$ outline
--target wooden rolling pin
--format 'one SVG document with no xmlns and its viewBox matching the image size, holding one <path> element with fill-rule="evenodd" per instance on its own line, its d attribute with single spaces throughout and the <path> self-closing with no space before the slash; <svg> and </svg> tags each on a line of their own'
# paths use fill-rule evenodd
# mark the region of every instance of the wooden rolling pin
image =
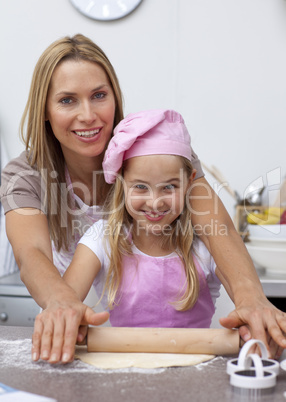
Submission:
<svg viewBox="0 0 286 402">
<path fill-rule="evenodd" d="M 240 345 L 240 338 L 237 330 L 219 329 L 206 329 L 164 328 L 135 328 L 113 327 L 91 327 L 88 329 L 87 342 L 87 348 L 88 352 L 118 352 L 141 353 L 162 353 L 195 354 L 204 354 L 225 355 L 238 354 Z"/>
</svg>

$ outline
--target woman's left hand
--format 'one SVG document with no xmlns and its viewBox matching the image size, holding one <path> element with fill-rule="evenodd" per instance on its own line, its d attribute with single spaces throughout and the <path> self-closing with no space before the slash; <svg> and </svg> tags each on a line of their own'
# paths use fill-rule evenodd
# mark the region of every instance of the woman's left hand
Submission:
<svg viewBox="0 0 286 402">
<path fill-rule="evenodd" d="M 250 339 L 257 339 L 262 341 L 268 349 L 269 357 L 278 359 L 286 347 L 286 314 L 275 307 L 266 299 L 254 300 L 252 303 L 249 301 L 236 306 L 235 310 L 231 312 L 228 316 L 220 319 L 220 323 L 223 327 L 230 328 L 239 328 L 239 333 L 244 343 Z"/>
</svg>

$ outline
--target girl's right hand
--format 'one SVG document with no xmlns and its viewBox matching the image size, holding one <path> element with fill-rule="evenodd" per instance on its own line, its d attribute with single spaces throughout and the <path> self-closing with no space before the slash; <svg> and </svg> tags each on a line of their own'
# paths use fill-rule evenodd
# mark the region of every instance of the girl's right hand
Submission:
<svg viewBox="0 0 286 402">
<path fill-rule="evenodd" d="M 109 312 L 96 313 L 90 308 L 77 299 L 69 301 L 53 302 L 35 318 L 34 330 L 32 340 L 32 360 L 37 361 L 41 359 L 53 364 L 58 362 L 65 363 L 73 361 L 75 349 L 75 343 L 82 343 L 87 333 L 87 325 L 100 325 L 107 321 L 109 317 Z"/>
</svg>

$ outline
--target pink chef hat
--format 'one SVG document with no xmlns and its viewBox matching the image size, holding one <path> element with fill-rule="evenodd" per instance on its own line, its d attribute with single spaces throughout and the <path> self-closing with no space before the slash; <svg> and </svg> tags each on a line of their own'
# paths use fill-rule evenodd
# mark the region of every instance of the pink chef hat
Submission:
<svg viewBox="0 0 286 402">
<path fill-rule="evenodd" d="M 160 110 L 149 110 L 136 113 L 130 114 L 117 125 L 114 130 L 114 135 L 110 141 L 104 157 L 103 166 L 105 179 L 107 183 L 115 183 L 116 175 L 120 169 L 124 160 L 137 156 L 153 155 L 158 154 L 179 155 L 191 160 L 191 155 L 190 136 L 181 115 L 173 110 Z"/>
</svg>

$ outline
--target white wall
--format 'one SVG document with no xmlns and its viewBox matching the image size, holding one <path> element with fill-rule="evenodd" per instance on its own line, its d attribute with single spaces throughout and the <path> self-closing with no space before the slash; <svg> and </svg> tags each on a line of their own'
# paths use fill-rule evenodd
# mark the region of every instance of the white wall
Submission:
<svg viewBox="0 0 286 402">
<path fill-rule="evenodd" d="M 97 22 L 82 15 L 66 0 L 0 0 L 0 134 L 7 146 L 10 157 L 15 157 L 23 148 L 18 135 L 19 122 L 26 100 L 33 68 L 42 51 L 53 41 L 60 37 L 80 32 L 90 37 L 106 51 L 118 74 L 125 97 L 125 113 L 142 109 L 168 107 L 176 109 L 182 113 L 191 133 L 194 147 L 201 159 L 208 165 L 215 165 L 222 171 L 232 186 L 242 194 L 249 183 L 279 166 L 285 175 L 286 124 L 286 0 L 144 0 L 137 10 L 126 18 L 113 22 Z M 231 214 L 235 201 L 223 190 L 220 194 Z"/>
</svg>

